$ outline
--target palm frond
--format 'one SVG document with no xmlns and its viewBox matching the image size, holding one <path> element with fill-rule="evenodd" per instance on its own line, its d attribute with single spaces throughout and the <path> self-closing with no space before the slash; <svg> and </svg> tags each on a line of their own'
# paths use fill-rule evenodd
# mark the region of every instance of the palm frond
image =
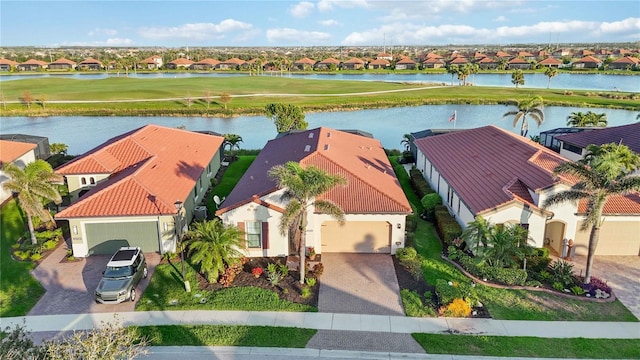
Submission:
<svg viewBox="0 0 640 360">
<path fill-rule="evenodd" d="M 345 220 L 344 212 L 339 206 L 332 202 L 327 200 L 316 200 L 314 203 L 316 210 L 321 213 L 327 214 L 336 219 L 342 225 L 344 224 Z"/>
</svg>

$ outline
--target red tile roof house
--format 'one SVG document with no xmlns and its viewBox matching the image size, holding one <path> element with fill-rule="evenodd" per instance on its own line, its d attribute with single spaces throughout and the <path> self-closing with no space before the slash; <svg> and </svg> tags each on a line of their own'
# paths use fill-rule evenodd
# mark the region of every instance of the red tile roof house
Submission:
<svg viewBox="0 0 640 360">
<path fill-rule="evenodd" d="M 217 66 L 218 69 L 223 70 L 238 70 L 245 62 L 245 61 L 238 58 L 230 58 L 232 59 L 225 60 L 220 62 Z"/>
<path fill-rule="evenodd" d="M 595 128 L 589 128 L 584 131 L 568 134 L 556 136 L 556 140 L 560 142 L 560 154 L 569 160 L 576 161 L 582 159 L 586 154 L 586 147 L 591 144 L 601 145 L 609 143 L 621 143 L 628 146 L 634 152 L 640 154 L 640 122 L 637 123 L 613 127 Z"/>
<path fill-rule="evenodd" d="M 348 70 L 355 70 L 364 69 L 365 65 L 365 61 L 361 59 L 357 58 L 354 57 L 343 63 L 343 69 Z"/>
<path fill-rule="evenodd" d="M 163 61 L 162 57 L 158 56 L 152 56 L 150 57 L 145 59 L 140 62 L 140 63 L 144 69 L 145 68 L 148 70 L 155 70 L 160 69 L 163 65 Z"/>
<path fill-rule="evenodd" d="M 334 58 L 328 58 L 326 59 L 321 61 L 315 64 L 317 70 L 330 70 L 334 65 L 336 69 L 340 67 L 341 61 Z"/>
<path fill-rule="evenodd" d="M 87 58 L 78 64 L 77 69 L 80 70 L 86 70 L 99 71 L 103 69 L 104 69 L 104 65 L 98 60 L 91 58 Z"/>
<path fill-rule="evenodd" d="M 3 58 L 1 59 L 0 60 L 0 71 L 4 71 L 8 72 L 15 68 L 18 64 L 19 63 L 8 59 Z"/>
<path fill-rule="evenodd" d="M 531 64 L 527 61 L 521 58 L 516 57 L 508 61 L 507 66 L 508 64 L 508 69 L 529 69 L 531 68 Z"/>
<path fill-rule="evenodd" d="M 48 65 L 48 63 L 34 59 L 30 59 L 26 61 L 17 65 L 16 68 L 21 71 L 37 71 L 42 69 L 46 69 Z"/>
<path fill-rule="evenodd" d="M 188 59 L 184 58 L 180 58 L 173 60 L 165 65 L 165 68 L 174 70 L 181 69 L 188 69 L 194 62 Z"/>
<path fill-rule="evenodd" d="M 380 58 L 370 61 L 369 64 L 369 68 L 372 69 L 385 69 L 389 67 L 390 66 L 390 62 L 388 60 Z"/>
<path fill-rule="evenodd" d="M 305 57 L 305 58 L 298 60 L 293 63 L 292 70 L 307 71 L 309 71 L 313 69 L 316 63 L 316 61 Z"/>
<path fill-rule="evenodd" d="M 475 62 L 477 63 L 480 69 L 495 69 L 498 67 L 499 63 L 493 58 L 487 57 L 485 57 Z"/>
<path fill-rule="evenodd" d="M 640 59 L 633 57 L 629 56 L 625 56 L 625 57 L 620 58 L 612 62 L 608 65 L 608 69 L 624 70 L 628 69 L 632 70 L 637 68 L 640 67 Z"/>
<path fill-rule="evenodd" d="M 558 68 L 562 66 L 563 62 L 551 56 L 548 56 L 548 57 L 538 63 L 538 65 L 545 67 L 554 67 Z"/>
<path fill-rule="evenodd" d="M 223 137 L 154 125 L 147 125 L 111 139 L 55 170 L 59 174 L 63 175 L 71 196 L 71 205 L 55 215 L 55 220 L 68 220 L 74 256 L 84 257 L 94 254 L 112 254 L 121 246 L 139 246 L 146 252 L 174 252 L 176 248 L 176 233 L 175 222 L 177 211 L 174 204 L 178 200 L 184 204 L 182 214 L 187 224 L 194 216 L 194 210 L 203 200 L 207 191 L 221 164 Z"/>
<path fill-rule="evenodd" d="M 247 241 L 249 257 L 275 256 L 287 256 L 296 252 L 289 244 L 288 236 L 282 236 L 279 231 L 279 224 L 285 205 L 280 197 L 283 193 L 267 175 L 271 167 L 291 161 L 299 162 L 303 167 L 314 166 L 333 174 L 338 174 L 347 179 L 348 185 L 335 187 L 321 197 L 333 201 L 345 211 L 346 222 L 342 227 L 331 216 L 310 210 L 307 232 L 307 246 L 315 248 L 317 252 L 395 253 L 396 249 L 404 247 L 405 233 L 405 219 L 412 211 L 379 140 L 358 134 L 321 127 L 310 130 L 289 133 L 269 141 L 229 195 L 216 213 L 227 224 L 234 224 L 245 230 L 255 241 Z"/>
<path fill-rule="evenodd" d="M 600 59 L 596 58 L 592 56 L 586 56 L 582 58 L 573 62 L 572 65 L 575 69 L 576 68 L 595 69 L 598 68 L 602 65 L 603 61 Z"/>
<path fill-rule="evenodd" d="M 422 63 L 422 67 L 425 68 L 432 68 L 434 69 L 443 68 L 446 66 L 446 62 L 441 58 L 436 58 L 432 57 L 430 58 L 426 58 Z"/>
<path fill-rule="evenodd" d="M 207 58 L 193 63 L 189 68 L 192 70 L 212 70 L 221 62 L 218 60 L 210 58 Z"/>
<path fill-rule="evenodd" d="M 426 179 L 442 198 L 445 205 L 463 227 L 479 215 L 495 224 L 507 223 L 520 224 L 528 228 L 532 243 L 536 247 L 549 247 L 562 256 L 564 239 L 575 239 L 575 253 L 586 254 L 589 235 L 589 231 L 579 231 L 585 208 L 585 203 L 575 204 L 567 203 L 542 210 L 541 205 L 550 194 L 570 188 L 571 183 L 568 179 L 555 177 L 552 171 L 558 164 L 568 160 L 558 154 L 526 138 L 491 125 L 483 127 L 423 138 L 414 140 L 418 150 L 416 165 Z M 640 239 L 637 235 L 640 230 L 640 194 L 634 193 L 625 197 L 612 197 L 605 206 L 605 221 L 597 251 L 598 255 L 638 255 L 640 248 Z"/>
<path fill-rule="evenodd" d="M 75 69 L 76 67 L 76 62 L 69 60 L 65 58 L 61 58 L 57 60 L 48 64 L 47 69 L 50 70 L 66 70 L 66 71 Z"/>
<path fill-rule="evenodd" d="M 6 190 L 1 185 L 10 178 L 2 170 L 5 163 L 13 163 L 18 167 L 23 168 L 28 164 L 36 160 L 35 149 L 37 148 L 37 144 L 5 140 L 0 140 L 0 204 L 3 204 L 11 198 L 12 193 Z"/>
<path fill-rule="evenodd" d="M 406 57 L 403 57 L 403 58 L 396 62 L 395 65 L 395 69 L 398 70 L 415 70 L 417 66 L 416 62 L 410 58 Z"/>
</svg>

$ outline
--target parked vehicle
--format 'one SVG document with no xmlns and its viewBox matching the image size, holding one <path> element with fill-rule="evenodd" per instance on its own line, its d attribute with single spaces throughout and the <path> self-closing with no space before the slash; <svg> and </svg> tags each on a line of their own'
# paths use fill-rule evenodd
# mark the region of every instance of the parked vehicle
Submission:
<svg viewBox="0 0 640 360">
<path fill-rule="evenodd" d="M 128 300 L 135 301 L 136 297 L 136 287 L 141 279 L 147 277 L 148 271 L 146 261 L 140 247 L 122 247 L 112 256 L 95 291 L 95 301 L 99 303 L 120 303 Z"/>
</svg>

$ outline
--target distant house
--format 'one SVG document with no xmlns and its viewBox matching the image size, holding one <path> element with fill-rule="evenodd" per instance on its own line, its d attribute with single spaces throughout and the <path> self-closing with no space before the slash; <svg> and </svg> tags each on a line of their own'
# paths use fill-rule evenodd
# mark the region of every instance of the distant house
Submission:
<svg viewBox="0 0 640 360">
<path fill-rule="evenodd" d="M 47 69 L 50 70 L 56 70 L 67 71 L 72 70 L 76 68 L 76 62 L 70 60 L 65 58 L 59 58 L 59 59 L 55 61 L 48 64 Z"/>
<path fill-rule="evenodd" d="M 585 50 L 581 50 L 576 53 L 576 56 L 583 57 L 588 56 L 592 56 L 596 54 L 594 52 L 590 50 L 584 49 Z"/>
<path fill-rule="evenodd" d="M 340 60 L 335 59 L 330 57 L 319 62 L 315 65 L 317 70 L 329 70 L 333 67 L 337 69 L 338 68 L 339 68 L 341 63 Z"/>
<path fill-rule="evenodd" d="M 483 127 L 423 138 L 415 141 L 418 151 L 416 167 L 439 195 L 459 224 L 465 227 L 479 215 L 494 224 L 517 224 L 529 230 L 532 246 L 549 248 L 558 255 L 566 254 L 565 239 L 574 239 L 575 254 L 586 255 L 589 232 L 580 230 L 586 208 L 586 202 L 573 203 L 569 202 L 546 209 L 541 207 L 547 197 L 573 185 L 571 179 L 555 176 L 552 169 L 568 159 L 526 138 L 491 125 Z M 596 255 L 630 255 L 637 256 L 640 251 L 640 239 L 637 235 L 640 222 L 640 194 L 636 192 L 625 196 L 614 196 L 605 204 L 604 213 L 605 220 L 600 235 L 600 241 Z M 602 130 L 593 130 L 588 133 L 594 133 Z"/>
<path fill-rule="evenodd" d="M 376 56 L 376 59 L 381 59 L 389 61 L 393 60 L 393 56 L 392 55 L 385 52 L 382 52 Z"/>
<path fill-rule="evenodd" d="M 99 71 L 104 69 L 104 66 L 101 61 L 97 60 L 93 58 L 88 58 L 77 64 L 77 69 L 80 70 L 87 71 L 85 70 L 94 71 Z"/>
<path fill-rule="evenodd" d="M 620 58 L 610 63 L 608 66 L 609 69 L 624 70 L 628 69 L 632 70 L 633 69 L 637 69 L 640 65 L 640 59 L 633 57 L 629 56 L 625 56 L 625 57 Z"/>
<path fill-rule="evenodd" d="M 315 64 L 316 64 L 316 61 L 305 57 L 294 62 L 292 68 L 292 70 L 301 70 L 299 71 L 311 70 L 313 69 Z"/>
<path fill-rule="evenodd" d="M 19 63 L 8 59 L 3 58 L 1 59 L 0 60 L 0 71 L 3 71 L 8 72 L 15 68 Z"/>
<path fill-rule="evenodd" d="M 176 218 L 178 214 L 174 202 L 179 201 L 183 204 L 181 216 L 189 223 L 197 207 L 205 199 L 205 195 L 221 164 L 223 137 L 154 125 L 147 125 L 111 139 L 90 151 L 55 169 L 56 173 L 64 176 L 71 198 L 71 205 L 56 214 L 54 219 L 68 221 L 73 252 L 76 257 L 84 257 L 94 254 L 113 254 L 120 246 L 139 246 L 146 252 L 156 252 L 163 253 L 176 251 Z"/>
<path fill-rule="evenodd" d="M 496 58 L 503 58 L 509 60 L 513 58 L 514 56 L 509 53 L 502 51 L 497 51 L 495 55 Z"/>
<path fill-rule="evenodd" d="M 348 70 L 356 70 L 363 69 L 365 65 L 365 61 L 361 59 L 357 58 L 354 57 L 346 61 L 341 65 L 343 65 L 343 69 Z"/>
<path fill-rule="evenodd" d="M 248 69 L 254 64 L 259 64 L 259 68 L 262 72 L 264 70 L 265 66 L 265 61 L 259 58 L 254 58 L 250 60 L 244 62 L 241 66 L 242 69 Z"/>
<path fill-rule="evenodd" d="M 449 65 L 456 65 L 461 66 L 470 63 L 470 61 L 465 57 L 461 56 L 457 56 L 449 61 Z"/>
<path fill-rule="evenodd" d="M 495 69 L 498 67 L 499 63 L 493 58 L 488 57 L 484 57 L 477 61 L 476 62 L 479 68 L 484 70 L 489 69 Z"/>
<path fill-rule="evenodd" d="M 441 58 L 437 58 L 433 57 L 431 58 L 426 58 L 422 63 L 422 67 L 425 68 L 435 69 L 442 68 L 446 66 L 446 62 Z"/>
<path fill-rule="evenodd" d="M 162 68 L 163 64 L 163 60 L 161 56 L 152 56 L 145 59 L 140 62 L 140 63 L 144 69 L 151 70 L 156 70 Z"/>
<path fill-rule="evenodd" d="M 417 65 L 415 61 L 408 57 L 403 57 L 403 58 L 396 62 L 395 65 L 395 69 L 398 70 L 415 70 Z"/>
<path fill-rule="evenodd" d="M 245 61 L 238 58 L 229 58 L 231 59 L 221 61 L 217 66 L 218 69 L 223 70 L 239 70 L 241 66 L 245 63 Z"/>
<path fill-rule="evenodd" d="M 596 58 L 592 56 L 586 56 L 582 58 L 573 62 L 572 65 L 574 68 L 595 69 L 599 68 L 602 64 L 604 62 L 600 59 Z"/>
<path fill-rule="evenodd" d="M 612 57 L 613 53 L 610 51 L 606 49 L 598 49 L 593 56 L 598 58 L 604 60 L 610 57 Z"/>
<path fill-rule="evenodd" d="M 16 68 L 21 71 L 36 71 L 44 69 L 46 69 L 48 65 L 46 62 L 34 59 L 30 59 L 26 61 L 17 65 Z"/>
<path fill-rule="evenodd" d="M 221 61 L 215 59 L 209 58 L 207 58 L 202 60 L 192 63 L 189 68 L 192 70 L 213 70 L 220 62 Z"/>
<path fill-rule="evenodd" d="M 188 69 L 194 62 L 188 59 L 184 58 L 179 58 L 167 63 L 165 66 L 166 69 L 174 70 L 181 69 Z"/>
<path fill-rule="evenodd" d="M 600 145 L 611 143 L 620 143 L 626 145 L 633 151 L 640 154 L 640 122 L 637 123 L 613 127 L 595 128 L 589 131 L 584 131 L 557 136 L 555 137 L 560 143 L 560 154 L 566 158 L 575 161 L 583 158 L 586 153 L 586 147 L 591 144 Z"/>
<path fill-rule="evenodd" d="M 482 59 L 487 57 L 487 55 L 483 53 L 476 51 L 473 56 L 474 60 L 478 61 Z"/>
<path fill-rule="evenodd" d="M 563 62 L 551 56 L 548 57 L 538 63 L 540 66 L 547 67 L 553 67 L 558 68 L 562 66 L 563 64 Z"/>
<path fill-rule="evenodd" d="M 527 61 L 529 61 L 536 60 L 536 56 L 526 51 L 520 51 L 519 53 L 518 51 L 517 57 L 521 58 Z"/>
<path fill-rule="evenodd" d="M 353 132 L 320 127 L 313 129 L 285 134 L 268 142 L 216 213 L 225 223 L 235 225 L 245 232 L 248 257 L 285 256 L 296 253 L 289 240 L 289 234 L 283 236 L 278 229 L 287 202 L 280 197 L 283 193 L 267 175 L 271 167 L 291 161 L 300 163 L 302 167 L 314 166 L 331 174 L 340 175 L 348 181 L 347 185 L 337 187 L 320 196 L 320 199 L 331 201 L 341 207 L 345 214 L 345 223 L 341 225 L 330 216 L 315 209 L 309 209 L 306 242 L 307 247 L 314 247 L 317 253 L 336 252 L 394 254 L 398 248 L 404 247 L 406 218 L 412 211 L 386 155 L 379 141 Z"/>
<path fill-rule="evenodd" d="M 390 66 L 390 62 L 388 60 L 384 59 L 376 59 L 369 62 L 369 69 L 385 69 L 389 67 Z"/>
<path fill-rule="evenodd" d="M 521 58 L 515 57 L 507 62 L 508 69 L 529 69 L 531 68 L 531 64 L 527 61 Z"/>
<path fill-rule="evenodd" d="M 10 179 L 8 175 L 2 170 L 4 164 L 13 163 L 17 166 L 24 169 L 25 166 L 36 160 L 35 154 L 36 144 L 30 143 L 20 142 L 5 140 L 0 140 L 0 203 L 2 205 L 12 197 L 12 193 L 6 189 L 1 185 Z"/>
<path fill-rule="evenodd" d="M 567 49 L 557 49 L 552 52 L 552 55 L 557 58 L 565 57 L 567 56 L 571 56 L 572 54 L 571 50 Z"/>
</svg>

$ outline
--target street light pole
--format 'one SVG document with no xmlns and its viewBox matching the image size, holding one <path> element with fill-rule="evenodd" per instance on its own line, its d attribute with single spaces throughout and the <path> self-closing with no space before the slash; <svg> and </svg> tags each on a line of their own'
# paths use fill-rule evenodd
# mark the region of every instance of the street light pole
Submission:
<svg viewBox="0 0 640 360">
<path fill-rule="evenodd" d="M 182 278 L 186 292 L 191 292 L 189 281 L 186 280 L 185 273 L 185 260 L 186 262 L 185 254 L 185 250 L 183 244 L 182 233 L 183 227 L 182 222 L 183 218 L 182 215 L 183 201 L 177 200 L 174 204 L 177 211 L 175 221 L 176 233 L 178 245 L 181 249 L 181 272 Z"/>
</svg>

